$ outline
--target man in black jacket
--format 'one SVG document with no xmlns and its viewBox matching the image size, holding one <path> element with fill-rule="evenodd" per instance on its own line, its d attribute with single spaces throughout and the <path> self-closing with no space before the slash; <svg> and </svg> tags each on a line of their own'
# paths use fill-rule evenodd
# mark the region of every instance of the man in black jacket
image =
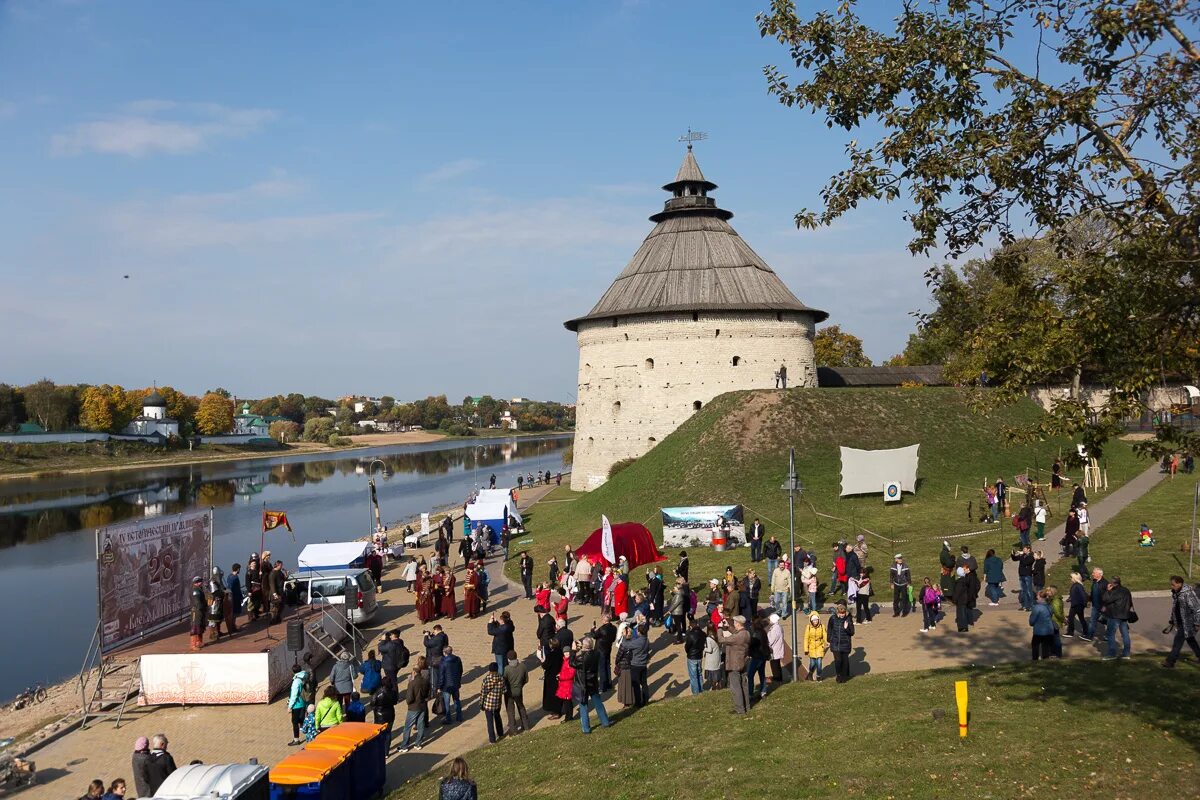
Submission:
<svg viewBox="0 0 1200 800">
<path fill-rule="evenodd" d="M 445 647 L 451 643 L 440 625 L 434 625 L 432 631 L 423 631 L 423 643 L 425 648 L 428 672 L 429 687 L 434 693 L 439 689 L 440 683 L 439 669 Z"/>
<path fill-rule="evenodd" d="M 689 565 L 686 551 L 680 550 L 680 560 L 674 572 L 676 577 L 682 577 L 685 582 L 689 581 Z"/>
<path fill-rule="evenodd" d="M 392 741 L 392 731 L 395 720 L 395 707 L 399 700 L 399 695 L 393 678 L 386 675 L 372 697 L 371 702 L 374 723 L 387 725 L 386 740 L 387 738 L 386 752 L 390 754 Z"/>
<path fill-rule="evenodd" d="M 606 693 L 611 687 L 612 682 L 611 669 L 611 651 L 616 638 L 617 631 L 611 620 L 611 614 L 606 612 L 601 615 L 601 624 L 592 631 L 596 643 L 595 649 L 599 658 L 599 690 Z"/>
<path fill-rule="evenodd" d="M 890 570 L 889 578 L 893 589 L 893 617 L 907 616 L 911 608 L 908 591 L 911 583 L 911 571 L 904 561 L 901 552 L 894 555 L 894 563 Z"/>
<path fill-rule="evenodd" d="M 609 727 L 611 723 L 607 715 L 599 691 L 598 655 L 595 651 L 595 641 L 589 636 L 585 636 L 575 647 L 570 656 L 570 664 L 575 670 L 573 689 L 573 697 L 578 700 L 582 730 L 585 735 L 591 732 L 589 716 L 590 709 L 596 711 L 602 727 Z"/>
<path fill-rule="evenodd" d="M 145 767 L 146 776 L 149 784 L 150 794 L 154 795 L 168 776 L 176 770 L 176 765 L 172 756 L 167 750 L 168 741 L 165 735 L 160 733 L 153 736 L 150 742 L 151 749 Z"/>
<path fill-rule="evenodd" d="M 953 598 L 956 610 L 956 622 L 958 632 L 967 632 L 971 626 L 973 617 L 972 611 L 980 586 L 978 578 L 968 567 L 963 566 L 956 568 L 956 579 L 953 591 Z"/>
<path fill-rule="evenodd" d="M 1020 586 L 1019 603 L 1022 611 L 1032 611 L 1034 601 L 1033 582 L 1033 568 L 1035 560 L 1030 545 L 1025 543 L 1020 551 L 1014 551 L 1011 557 L 1011 561 L 1019 563 L 1018 572 Z"/>
<path fill-rule="evenodd" d="M 765 530 L 758 518 L 755 518 L 751 527 L 748 537 L 751 551 L 750 556 L 752 561 L 756 562 L 762 559 L 763 545 Z"/>
<path fill-rule="evenodd" d="M 384 640 L 378 645 L 378 650 L 384 675 L 392 680 L 393 686 L 397 684 L 399 671 L 407 665 L 408 655 L 407 650 L 400 639 L 398 630 L 386 632 Z"/>
<path fill-rule="evenodd" d="M 782 545 L 775 536 L 771 536 L 769 540 L 763 545 L 763 554 L 768 564 L 767 576 L 772 576 L 782 555 Z"/>
<path fill-rule="evenodd" d="M 1118 658 L 1116 648 L 1116 635 L 1119 630 L 1122 640 L 1121 659 L 1129 659 L 1131 655 L 1131 642 L 1129 628 L 1129 623 L 1134 611 L 1131 592 L 1122 586 L 1120 577 L 1114 576 L 1109 579 L 1107 590 L 1102 596 L 1103 612 L 1108 620 L 1107 630 L 1108 648 L 1103 660 L 1114 660 Z"/>
<path fill-rule="evenodd" d="M 532 591 L 532 586 L 534 563 L 527 551 L 522 551 L 519 564 L 521 577 L 525 592 L 525 599 L 533 599 L 534 595 Z"/>
<path fill-rule="evenodd" d="M 707 637 L 702 620 L 694 620 L 684 639 L 684 647 L 691 693 L 695 695 L 702 692 L 703 676 L 702 664 Z"/>
<path fill-rule="evenodd" d="M 538 605 L 533 607 L 538 619 L 536 630 L 536 637 L 539 643 L 539 647 L 544 649 L 547 645 L 550 639 L 554 637 L 555 633 L 555 621 L 553 617 L 544 606 Z"/>
<path fill-rule="evenodd" d="M 751 621 L 758 618 L 758 607 L 762 584 L 760 578 L 756 575 L 755 570 L 751 569 L 746 572 L 746 585 L 749 598 L 751 611 L 750 616 Z"/>
<path fill-rule="evenodd" d="M 502 611 L 498 620 L 494 611 L 487 626 L 487 632 L 492 638 L 492 646 L 491 650 L 501 675 L 507 666 L 507 653 L 514 648 L 514 638 L 515 626 L 508 611 Z"/>
</svg>

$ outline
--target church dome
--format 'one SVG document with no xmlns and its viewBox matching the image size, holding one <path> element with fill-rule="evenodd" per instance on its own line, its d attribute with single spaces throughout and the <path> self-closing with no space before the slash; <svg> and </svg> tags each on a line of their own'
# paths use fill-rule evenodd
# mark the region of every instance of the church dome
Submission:
<svg viewBox="0 0 1200 800">
<path fill-rule="evenodd" d="M 155 387 L 143 400 L 143 407 L 160 407 L 165 408 L 166 404 L 165 400 Z"/>
<path fill-rule="evenodd" d="M 805 306 L 728 223 L 734 214 L 718 207 L 708 193 L 718 187 L 703 176 L 690 145 L 674 180 L 662 187 L 671 194 L 662 211 L 649 217 L 656 225 L 643 242 L 639 250 L 588 314 L 565 322 L 565 327 L 575 332 L 584 321 L 648 314 L 694 311 L 796 311 L 811 314 L 815 323 L 827 319 L 828 313 Z"/>
</svg>

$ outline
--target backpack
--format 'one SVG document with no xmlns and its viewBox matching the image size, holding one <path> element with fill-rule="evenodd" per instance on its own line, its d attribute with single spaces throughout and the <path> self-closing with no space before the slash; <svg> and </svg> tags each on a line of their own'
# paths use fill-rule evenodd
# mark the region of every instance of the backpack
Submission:
<svg viewBox="0 0 1200 800">
<path fill-rule="evenodd" d="M 404 669 L 408 666 L 410 659 L 410 653 L 407 647 L 402 642 L 399 643 L 396 657 L 398 669 Z"/>
<path fill-rule="evenodd" d="M 311 671 L 306 671 L 305 679 L 302 682 L 299 694 L 302 701 L 307 705 L 314 702 L 316 691 L 316 681 Z"/>
</svg>

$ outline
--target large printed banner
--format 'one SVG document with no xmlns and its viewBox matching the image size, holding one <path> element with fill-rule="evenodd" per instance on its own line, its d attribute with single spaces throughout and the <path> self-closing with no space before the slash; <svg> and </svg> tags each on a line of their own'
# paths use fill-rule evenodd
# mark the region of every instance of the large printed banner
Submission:
<svg viewBox="0 0 1200 800">
<path fill-rule="evenodd" d="M 723 523 L 727 528 L 725 537 L 731 546 L 738 543 L 745 543 L 746 539 L 742 506 L 735 505 L 721 505 L 665 508 L 661 509 L 664 536 L 663 543 L 664 547 L 690 547 L 710 545 L 714 530 Z"/>
<path fill-rule="evenodd" d="M 211 511 L 205 510 L 114 525 L 97 531 L 97 564 L 100 595 L 101 651 L 108 652 L 187 616 L 189 611 L 191 580 L 195 575 L 207 578 L 210 572 L 211 548 Z"/>
<path fill-rule="evenodd" d="M 268 703 L 270 699 L 268 653 L 233 654 L 217 653 L 176 654 L 148 654 L 142 656 L 139 663 L 141 686 L 139 704 L 146 705 L 180 704 L 187 705 Z M 286 655 L 285 648 L 277 648 Z"/>
</svg>

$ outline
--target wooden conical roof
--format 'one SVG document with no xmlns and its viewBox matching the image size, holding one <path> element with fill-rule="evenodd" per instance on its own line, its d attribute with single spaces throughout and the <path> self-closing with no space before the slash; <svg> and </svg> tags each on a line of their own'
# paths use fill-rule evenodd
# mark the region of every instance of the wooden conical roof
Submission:
<svg viewBox="0 0 1200 800">
<path fill-rule="evenodd" d="M 828 313 L 805 306 L 729 224 L 732 213 L 719 208 L 706 192 L 717 187 L 704 178 L 690 148 L 673 182 L 663 187 L 675 194 L 651 220 L 657 223 L 635 255 L 588 314 L 565 322 L 567 329 L 577 330 L 580 322 L 621 316 L 686 311 L 802 311 L 812 313 L 817 323 L 827 318 Z"/>
</svg>

